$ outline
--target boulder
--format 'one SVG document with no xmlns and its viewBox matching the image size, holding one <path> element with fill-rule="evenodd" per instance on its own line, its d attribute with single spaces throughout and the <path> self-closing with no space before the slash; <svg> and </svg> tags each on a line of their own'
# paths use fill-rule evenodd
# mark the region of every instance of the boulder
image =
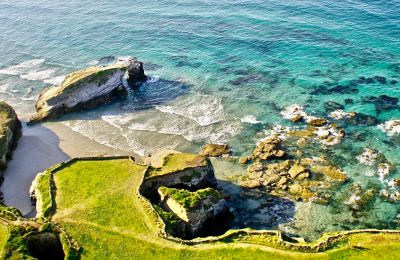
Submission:
<svg viewBox="0 0 400 260">
<path fill-rule="evenodd" d="M 272 136 L 272 137 L 265 138 L 265 139 L 259 142 L 254 150 L 252 155 L 252 159 L 257 159 L 266 160 L 272 158 L 281 158 L 285 156 L 287 154 L 281 149 L 281 145 L 282 141 L 279 137 Z"/>
<path fill-rule="evenodd" d="M 187 231 L 190 237 L 197 236 L 204 228 L 204 224 L 214 219 L 229 211 L 226 202 L 218 191 L 212 188 L 206 188 L 192 192 L 184 189 L 180 189 L 164 187 L 160 187 L 158 190 L 162 207 L 167 211 L 172 212 L 185 222 Z"/>
<path fill-rule="evenodd" d="M 290 169 L 288 172 L 289 176 L 293 179 L 297 177 L 302 174 L 305 174 L 307 171 L 308 170 L 299 164 L 295 163 Z"/>
<path fill-rule="evenodd" d="M 327 120 L 323 118 L 316 118 L 312 119 L 307 123 L 311 126 L 313 126 L 318 127 L 323 126 L 327 124 Z"/>
<path fill-rule="evenodd" d="M 205 144 L 207 145 L 203 146 L 200 152 L 201 155 L 211 157 L 219 157 L 224 155 L 228 155 L 230 154 L 230 150 L 228 145 L 226 144 Z"/>
<path fill-rule="evenodd" d="M 1 101 L 0 104 L 0 169 L 4 169 L 6 166 L 7 159 L 11 156 L 12 152 L 16 145 L 17 141 L 21 135 L 21 124 L 14 109 L 6 103 Z"/>
<path fill-rule="evenodd" d="M 128 76 L 128 81 L 130 85 L 134 86 L 138 83 L 144 81 L 146 77 L 143 70 L 143 64 L 137 60 L 131 59 L 131 60 L 120 62 L 104 67 L 93 67 L 72 73 L 67 76 L 60 86 L 53 86 L 45 89 L 40 93 L 36 103 L 36 113 L 31 119 L 29 123 L 31 124 L 50 119 L 54 119 L 64 114 L 71 112 L 94 107 L 101 104 L 111 101 L 118 97 L 127 95 L 127 90 L 124 84 L 124 77 L 127 72 Z"/>
</svg>

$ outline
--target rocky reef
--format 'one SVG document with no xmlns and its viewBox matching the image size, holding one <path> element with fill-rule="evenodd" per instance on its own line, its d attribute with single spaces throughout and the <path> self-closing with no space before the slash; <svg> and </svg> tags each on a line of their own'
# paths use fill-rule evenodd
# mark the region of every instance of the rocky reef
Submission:
<svg viewBox="0 0 400 260">
<path fill-rule="evenodd" d="M 21 124 L 14 109 L 5 102 L 0 102 L 0 169 L 4 169 L 6 166 L 7 160 L 11 155 L 13 150 L 16 145 L 18 139 L 21 135 Z"/>
<path fill-rule="evenodd" d="M 93 67 L 72 73 L 67 76 L 60 86 L 55 86 L 44 89 L 40 94 L 36 103 L 36 113 L 31 119 L 29 123 L 31 124 L 50 119 L 54 119 L 66 113 L 94 107 L 98 105 L 111 101 L 116 98 L 127 94 L 126 84 L 124 84 L 124 77 L 127 73 L 127 81 L 129 85 L 134 86 L 140 82 L 146 80 L 142 62 L 132 59 L 104 67 Z"/>
<path fill-rule="evenodd" d="M 212 221 L 228 211 L 227 205 L 220 192 L 212 188 L 201 189 L 193 192 L 183 189 L 178 189 L 165 187 L 161 187 L 157 190 L 160 196 L 160 202 L 164 210 L 172 212 L 185 222 L 185 232 L 187 237 L 195 237 L 203 231 L 206 222 Z"/>
<path fill-rule="evenodd" d="M 325 158 L 304 158 L 299 160 L 285 160 L 281 162 L 273 163 L 269 163 L 260 161 L 256 161 L 248 167 L 248 173 L 242 182 L 242 186 L 251 189 L 260 188 L 275 196 L 282 197 L 286 197 L 300 201 L 315 201 L 323 203 L 330 199 L 330 194 L 326 191 L 338 184 L 345 182 L 348 179 L 344 172 L 330 164 Z"/>
</svg>

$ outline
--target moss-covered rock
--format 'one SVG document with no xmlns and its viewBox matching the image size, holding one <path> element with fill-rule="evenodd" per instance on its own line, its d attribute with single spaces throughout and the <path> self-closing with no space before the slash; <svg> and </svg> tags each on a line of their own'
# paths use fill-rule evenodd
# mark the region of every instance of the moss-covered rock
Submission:
<svg viewBox="0 0 400 260">
<path fill-rule="evenodd" d="M 43 90 L 40 94 L 36 103 L 36 109 L 37 113 L 31 118 L 30 123 L 35 123 L 44 120 L 56 118 L 66 113 L 94 107 L 100 104 L 108 102 L 116 98 L 127 94 L 126 86 L 123 83 L 123 77 L 127 72 L 129 76 L 128 80 L 131 85 L 146 79 L 143 70 L 142 63 L 136 60 L 128 60 L 130 61 L 117 63 L 106 67 L 93 67 L 72 73 L 67 76 L 60 86 L 54 86 Z"/>
<path fill-rule="evenodd" d="M 14 109 L 6 103 L 1 101 L 0 104 L 0 170 L 6 168 L 7 159 L 11 156 L 12 152 L 16 145 L 18 139 L 21 135 L 21 124 Z"/>
<path fill-rule="evenodd" d="M 160 187 L 158 190 L 163 208 L 168 211 L 172 212 L 185 222 L 190 236 L 195 236 L 202 231 L 206 222 L 216 218 L 228 210 L 226 203 L 221 194 L 217 190 L 210 188 L 201 189 L 193 192 L 183 189 L 179 189 L 164 187 Z"/>
</svg>

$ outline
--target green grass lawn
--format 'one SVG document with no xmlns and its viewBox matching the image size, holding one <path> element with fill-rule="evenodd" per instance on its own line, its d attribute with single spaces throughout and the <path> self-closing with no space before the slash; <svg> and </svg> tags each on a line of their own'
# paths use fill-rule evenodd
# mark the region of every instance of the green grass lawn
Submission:
<svg viewBox="0 0 400 260">
<path fill-rule="evenodd" d="M 343 242 L 340 248 L 332 249 L 322 253 L 302 253 L 284 249 L 278 241 L 276 235 L 242 236 L 194 245 L 185 245 L 160 237 L 159 219 L 148 202 L 136 193 L 143 179 L 146 166 L 136 164 L 130 160 L 125 159 L 92 161 L 79 161 L 62 169 L 54 174 L 54 180 L 56 188 L 55 213 L 51 218 L 53 222 L 59 223 L 83 248 L 82 259 L 229 259 L 304 259 L 357 258 L 372 259 L 378 256 L 382 259 L 400 259 L 400 235 L 373 235 L 367 234 L 351 235 L 348 242 Z"/>
<path fill-rule="evenodd" d="M 4 248 L 6 244 L 9 234 L 9 232 L 7 226 L 1 223 L 0 224 L 0 256 L 2 256 L 4 251 Z"/>
</svg>

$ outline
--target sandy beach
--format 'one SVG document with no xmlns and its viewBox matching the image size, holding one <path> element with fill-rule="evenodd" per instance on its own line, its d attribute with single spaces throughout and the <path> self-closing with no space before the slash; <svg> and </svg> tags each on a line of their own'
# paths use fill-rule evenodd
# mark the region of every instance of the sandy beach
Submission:
<svg viewBox="0 0 400 260">
<path fill-rule="evenodd" d="M 34 217 L 34 207 L 31 206 L 29 190 L 31 183 L 37 174 L 56 164 L 74 157 L 96 156 L 119 155 L 136 155 L 126 152 L 116 150 L 93 141 L 88 138 L 77 133 L 61 123 L 55 122 L 27 127 L 24 123 L 23 130 L 23 134 L 13 154 L 12 160 L 9 160 L 7 168 L 3 173 L 4 177 L 4 181 L 1 187 L 4 197 L 5 204 L 19 209 L 23 215 Z"/>
</svg>

